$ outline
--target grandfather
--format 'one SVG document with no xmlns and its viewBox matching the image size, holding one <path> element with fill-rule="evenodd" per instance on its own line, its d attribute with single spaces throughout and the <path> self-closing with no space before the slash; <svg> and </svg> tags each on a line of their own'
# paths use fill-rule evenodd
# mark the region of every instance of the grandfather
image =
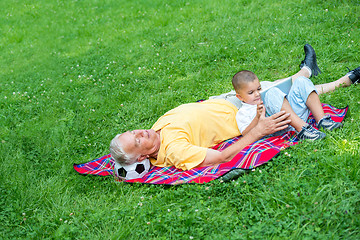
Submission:
<svg viewBox="0 0 360 240">
<path fill-rule="evenodd" d="M 257 125 L 247 134 L 235 143 L 221 152 L 210 148 L 211 147 L 227 139 L 240 135 L 235 118 L 237 107 L 228 101 L 221 99 L 214 99 L 198 103 L 194 103 L 184 104 L 169 111 L 164 115 L 158 119 L 151 129 L 145 130 L 142 129 L 129 131 L 115 136 L 110 145 L 110 151 L 113 158 L 120 163 L 125 164 L 129 164 L 149 158 L 152 164 L 159 167 L 172 166 L 184 170 L 188 170 L 193 168 L 214 165 L 230 161 L 243 148 L 266 135 L 273 133 L 286 128 L 290 122 L 288 113 L 282 112 L 269 117 L 261 116 Z"/>
</svg>

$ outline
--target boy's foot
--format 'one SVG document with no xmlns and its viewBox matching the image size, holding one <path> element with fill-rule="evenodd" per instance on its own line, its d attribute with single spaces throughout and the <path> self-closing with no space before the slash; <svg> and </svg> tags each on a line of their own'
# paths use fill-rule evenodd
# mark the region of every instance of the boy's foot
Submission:
<svg viewBox="0 0 360 240">
<path fill-rule="evenodd" d="M 345 75 L 349 77 L 353 84 L 357 84 L 360 83 L 360 65 L 359 67 L 348 72 L 348 73 Z"/>
<path fill-rule="evenodd" d="M 305 44 L 304 49 L 305 53 L 305 57 L 303 61 L 302 61 L 300 65 L 300 69 L 306 66 L 311 69 L 311 76 L 316 76 L 321 73 L 321 72 L 317 64 L 315 51 L 310 44 Z"/>
<path fill-rule="evenodd" d="M 326 134 L 322 132 L 317 130 L 310 125 L 308 124 L 307 124 L 301 128 L 303 129 L 298 133 L 297 137 L 301 140 L 309 139 L 310 140 L 316 140 L 325 138 Z"/>
<path fill-rule="evenodd" d="M 325 116 L 319 121 L 318 126 L 319 129 L 323 128 L 323 129 L 332 131 L 333 130 L 339 128 L 340 128 L 344 125 L 342 123 L 333 121 L 330 116 Z"/>
</svg>

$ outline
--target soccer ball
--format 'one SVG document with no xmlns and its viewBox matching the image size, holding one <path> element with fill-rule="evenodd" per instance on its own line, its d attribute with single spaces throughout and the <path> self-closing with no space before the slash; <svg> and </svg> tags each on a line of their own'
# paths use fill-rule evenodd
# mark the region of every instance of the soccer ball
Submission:
<svg viewBox="0 0 360 240">
<path fill-rule="evenodd" d="M 149 171 L 150 167 L 150 163 L 149 159 L 146 159 L 141 162 L 137 162 L 133 164 L 129 165 L 122 165 L 118 163 L 115 160 L 114 172 L 117 177 L 122 179 L 129 180 L 139 178 L 141 178 Z"/>
</svg>

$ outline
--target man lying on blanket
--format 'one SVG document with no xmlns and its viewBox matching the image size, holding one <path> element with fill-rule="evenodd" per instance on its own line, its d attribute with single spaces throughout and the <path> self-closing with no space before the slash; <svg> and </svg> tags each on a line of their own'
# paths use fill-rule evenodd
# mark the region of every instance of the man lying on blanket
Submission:
<svg viewBox="0 0 360 240">
<path fill-rule="evenodd" d="M 235 118 L 239 106 L 240 106 L 238 99 L 225 95 L 225 99 L 213 99 L 198 103 L 184 104 L 176 108 L 169 111 L 164 115 L 158 119 L 151 129 L 145 130 L 132 130 L 115 136 L 110 145 L 110 151 L 113 158 L 121 164 L 129 164 L 149 158 L 152 164 L 159 167 L 173 166 L 183 170 L 188 170 L 197 167 L 210 166 L 230 161 L 238 152 L 248 145 L 260 139 L 265 136 L 287 128 L 290 122 L 289 113 L 282 111 L 266 118 L 263 110 L 257 124 L 248 133 L 235 143 L 221 152 L 210 148 L 211 147 L 227 139 L 240 135 Z M 300 66 L 301 70 L 293 76 L 299 76 L 310 77 L 310 71 L 314 74 L 319 70 L 317 66 L 315 51 L 311 48 L 305 48 L 305 58 Z M 317 85 L 316 88 L 320 94 L 333 90 L 340 85 L 347 86 L 354 82 L 353 78 L 360 79 L 360 69 L 358 68 L 338 80 L 327 84 Z"/>
</svg>

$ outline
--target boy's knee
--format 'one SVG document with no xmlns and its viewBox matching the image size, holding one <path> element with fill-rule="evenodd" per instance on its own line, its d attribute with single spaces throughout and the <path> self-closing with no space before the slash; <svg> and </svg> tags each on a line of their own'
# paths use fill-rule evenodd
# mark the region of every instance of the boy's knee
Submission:
<svg viewBox="0 0 360 240">
<path fill-rule="evenodd" d="M 270 115 L 274 114 L 280 111 L 284 101 L 284 99 L 286 96 L 286 94 L 284 93 L 279 89 L 275 87 L 268 90 L 265 96 L 264 103 L 266 109 L 269 114 Z"/>
<path fill-rule="evenodd" d="M 315 86 L 312 81 L 308 78 L 301 76 L 302 77 L 298 77 L 293 83 L 293 87 L 292 85 L 289 95 L 291 95 L 294 93 L 296 93 L 296 95 L 306 97 L 313 91 L 317 92 Z"/>
<path fill-rule="evenodd" d="M 312 85 L 313 87 L 313 84 L 311 80 L 310 79 L 303 76 L 299 76 L 301 77 L 296 78 L 294 82 L 293 81 L 293 86 L 296 86 L 294 87 L 299 86 L 299 87 L 302 86 L 307 86 Z"/>
<path fill-rule="evenodd" d="M 280 100 L 282 102 L 285 96 L 285 95 L 279 88 L 275 87 L 273 87 L 268 90 L 265 96 L 265 97 L 264 101 L 267 102 L 271 103 L 273 101 L 278 101 Z"/>
</svg>

